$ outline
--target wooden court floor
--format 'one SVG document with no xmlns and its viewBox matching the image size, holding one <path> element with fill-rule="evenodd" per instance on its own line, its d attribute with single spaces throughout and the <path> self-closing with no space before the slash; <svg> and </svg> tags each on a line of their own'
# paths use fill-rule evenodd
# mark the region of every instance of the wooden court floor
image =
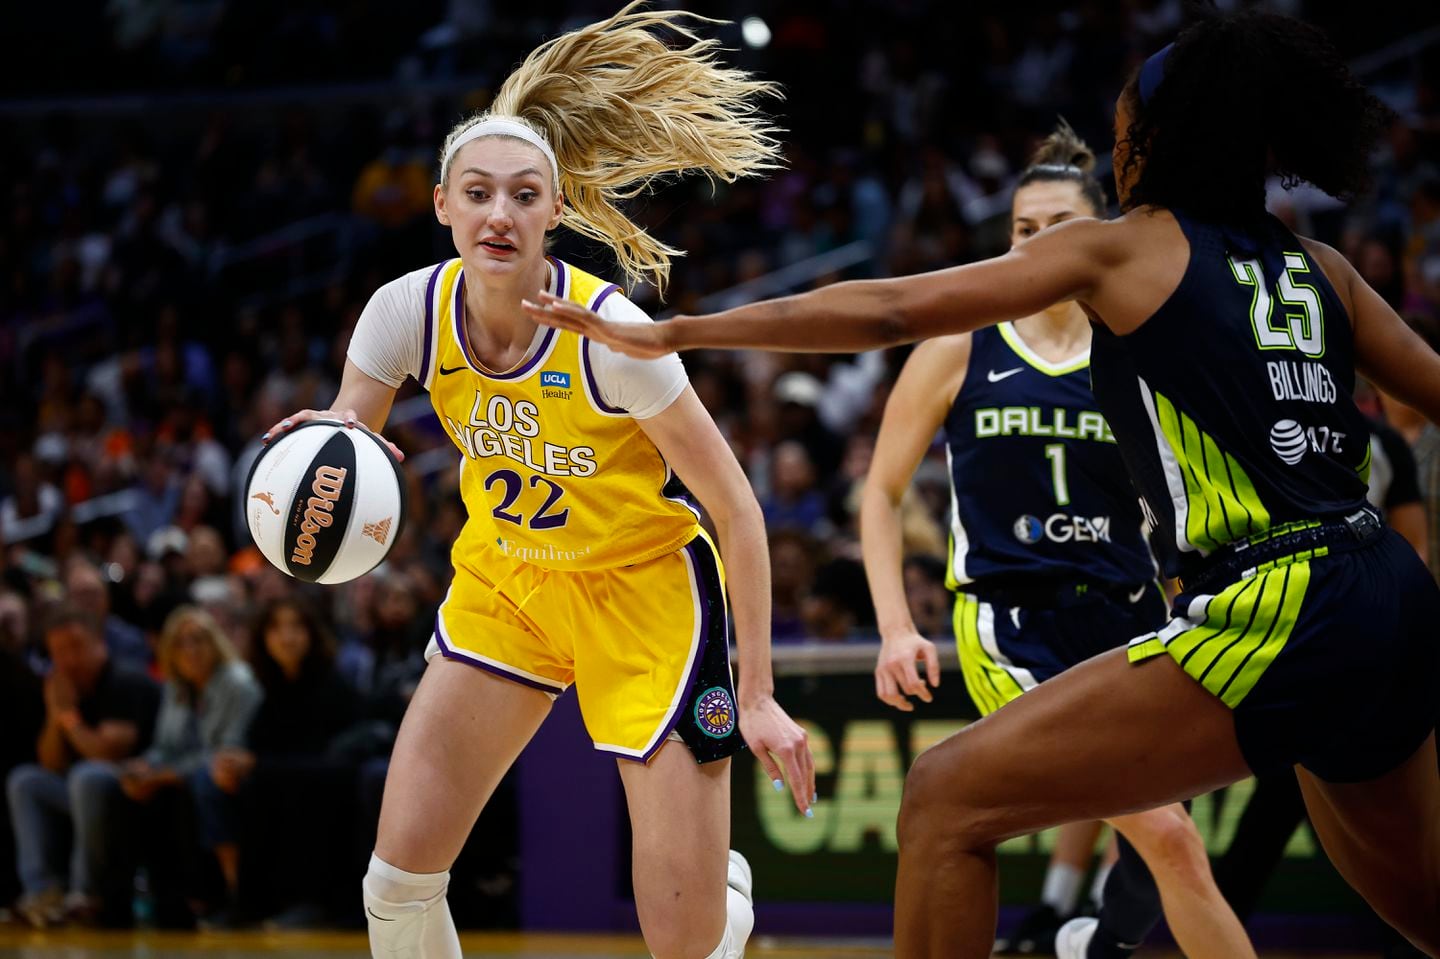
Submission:
<svg viewBox="0 0 1440 959">
<path fill-rule="evenodd" d="M 369 959 L 364 933 L 131 933 L 105 933 L 68 930 L 45 932 L 0 928 L 0 959 L 267 959 L 278 956 Z M 571 936 L 528 934 L 466 934 L 461 938 L 466 959 L 500 959 L 505 956 L 532 959 L 588 959 L 592 957 L 623 957 L 627 959 L 649 959 L 639 938 L 626 936 Z M 762 938 L 751 942 L 746 955 L 752 959 L 828 959 L 866 959 L 891 955 L 888 942 L 871 940 L 824 941 Z M 1263 959 L 1374 959 L 1351 953 L 1279 953 L 1266 951 Z M 1178 952 L 1146 950 L 1139 954 L 1147 959 L 1179 959 Z"/>
</svg>

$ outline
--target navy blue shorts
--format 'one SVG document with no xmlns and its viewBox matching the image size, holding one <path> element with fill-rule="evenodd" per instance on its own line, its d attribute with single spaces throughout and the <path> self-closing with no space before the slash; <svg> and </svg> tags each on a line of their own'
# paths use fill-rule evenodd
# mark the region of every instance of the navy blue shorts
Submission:
<svg viewBox="0 0 1440 959">
<path fill-rule="evenodd" d="M 1277 562 L 1212 594 L 1186 593 L 1176 598 L 1171 622 L 1159 632 L 1132 640 L 1129 656 L 1133 663 L 1167 652 L 1189 674 L 1233 709 L 1239 746 L 1252 770 L 1258 774 L 1299 765 L 1330 782 L 1356 782 L 1374 779 L 1409 758 L 1435 728 L 1440 715 L 1440 590 L 1413 548 L 1388 528 L 1368 543 L 1339 554 Z"/>
<path fill-rule="evenodd" d="M 1158 629 L 1166 620 L 1165 602 L 1157 584 L 1150 583 L 1138 588 L 1133 595 L 1113 598 L 1097 594 L 1087 602 L 1058 608 L 1039 608 L 1002 605 L 965 592 L 957 593 L 953 617 L 960 663 L 968 692 L 982 716 L 989 714 L 1044 681 L 1096 655 L 1126 644 L 1132 637 Z"/>
</svg>

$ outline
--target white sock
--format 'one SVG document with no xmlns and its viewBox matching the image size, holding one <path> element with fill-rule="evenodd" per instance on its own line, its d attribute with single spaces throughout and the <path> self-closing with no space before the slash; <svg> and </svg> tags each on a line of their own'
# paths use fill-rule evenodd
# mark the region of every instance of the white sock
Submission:
<svg viewBox="0 0 1440 959">
<path fill-rule="evenodd" d="M 1048 868 L 1042 889 L 1041 902 L 1052 907 L 1059 916 L 1068 916 L 1074 913 L 1079 897 L 1084 874 L 1073 866 L 1062 863 L 1053 863 Z"/>
<path fill-rule="evenodd" d="M 450 873 L 417 874 L 398 869 L 373 854 L 362 887 L 372 956 L 376 959 L 462 959 L 458 937 L 445 897 Z"/>
<path fill-rule="evenodd" d="M 1102 905 L 1103 893 L 1106 882 L 1114 863 L 1104 863 L 1097 868 L 1090 890 L 1090 897 L 1097 909 Z"/>
</svg>

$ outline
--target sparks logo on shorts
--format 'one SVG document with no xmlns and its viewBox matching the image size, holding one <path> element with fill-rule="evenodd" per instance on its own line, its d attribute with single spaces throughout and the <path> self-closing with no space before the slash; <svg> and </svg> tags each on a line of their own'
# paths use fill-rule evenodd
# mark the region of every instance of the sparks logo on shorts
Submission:
<svg viewBox="0 0 1440 959">
<path fill-rule="evenodd" d="M 542 371 L 540 383 L 542 387 L 548 386 L 564 389 L 569 389 L 571 382 L 569 372 L 549 371 Z"/>
<path fill-rule="evenodd" d="M 713 687 L 704 691 L 697 700 L 694 712 L 696 722 L 701 731 L 710 737 L 719 739 L 728 736 L 734 731 L 736 723 L 736 710 L 729 690 L 723 687 Z"/>
</svg>

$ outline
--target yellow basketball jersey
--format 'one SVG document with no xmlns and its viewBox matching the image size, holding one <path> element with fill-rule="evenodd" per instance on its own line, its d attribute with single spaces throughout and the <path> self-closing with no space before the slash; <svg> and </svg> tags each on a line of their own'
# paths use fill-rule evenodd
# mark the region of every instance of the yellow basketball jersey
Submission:
<svg viewBox="0 0 1440 959">
<path fill-rule="evenodd" d="M 470 518 L 451 555 L 457 565 L 483 566 L 491 551 L 541 567 L 559 570 L 594 570 L 637 564 L 679 549 L 698 533 L 698 515 L 678 494 L 668 465 L 633 417 L 606 405 L 593 378 L 589 340 L 572 332 L 546 329 L 538 347 L 515 369 L 498 373 L 485 369 L 471 354 L 465 329 L 463 261 L 455 259 L 436 267 L 427 286 L 426 336 L 421 365 L 422 377 L 440 421 L 462 454 L 461 491 Z M 594 310 L 618 288 L 552 257 L 552 293 Z"/>
</svg>

